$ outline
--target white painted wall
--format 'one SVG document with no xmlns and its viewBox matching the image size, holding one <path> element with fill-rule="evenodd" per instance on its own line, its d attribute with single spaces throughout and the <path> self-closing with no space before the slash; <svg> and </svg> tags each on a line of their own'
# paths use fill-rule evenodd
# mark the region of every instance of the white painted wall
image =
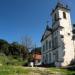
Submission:
<svg viewBox="0 0 75 75">
<path fill-rule="evenodd" d="M 61 64 L 61 66 L 65 66 L 69 65 L 72 59 L 74 59 L 74 46 L 72 38 L 73 33 L 72 35 L 72 27 L 70 15 L 70 11 L 65 10 L 67 9 L 61 9 L 63 8 L 59 9 L 61 8 L 58 9 L 53 13 L 52 18 L 53 19 L 54 19 L 54 14 L 57 13 L 57 16 L 62 19 L 60 20 L 59 21 L 54 24 L 56 25 L 53 25 L 53 29 L 57 27 L 59 25 L 63 27 L 65 27 L 61 30 L 57 30 L 55 34 L 54 32 L 54 36 L 58 36 L 58 40 L 59 38 L 58 42 L 59 46 L 57 49 L 54 50 L 50 49 L 52 50 L 49 49 L 44 51 L 44 53 L 42 50 L 42 56 L 46 56 L 44 55 L 48 54 L 48 59 L 47 57 L 48 61 L 46 63 L 48 64 L 54 62 L 56 63 L 56 66 L 58 66 L 58 64 Z M 45 41 L 49 41 L 53 39 L 51 34 L 49 37 L 48 37 L 43 41 L 42 42 L 42 46 L 47 42 Z M 58 51 L 58 62 L 56 61 L 55 60 L 53 53 L 55 52 Z M 63 11 L 66 12 L 66 17 L 68 18 L 64 19 L 63 18 Z M 49 59 L 49 53 L 51 53 L 51 62 Z M 62 35 L 65 37 L 63 39 L 59 36 Z M 42 62 L 43 61 L 46 59 L 42 58 Z M 64 43 L 64 48 L 62 44 L 62 43 Z M 53 22 L 55 21 L 52 20 L 52 21 Z"/>
</svg>

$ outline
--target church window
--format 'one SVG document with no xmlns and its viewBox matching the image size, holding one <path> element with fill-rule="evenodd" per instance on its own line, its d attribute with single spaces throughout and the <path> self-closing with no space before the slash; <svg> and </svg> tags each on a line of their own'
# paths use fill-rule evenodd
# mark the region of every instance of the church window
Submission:
<svg viewBox="0 0 75 75">
<path fill-rule="evenodd" d="M 51 53 L 49 53 L 49 62 L 51 62 Z"/>
<path fill-rule="evenodd" d="M 48 41 L 46 41 L 46 50 L 48 50 Z"/>
<path fill-rule="evenodd" d="M 56 22 L 57 19 L 57 15 L 55 13 L 54 18 Z"/>
<path fill-rule="evenodd" d="M 45 63 L 45 55 L 43 55 L 43 63 Z"/>
<path fill-rule="evenodd" d="M 55 56 L 55 61 L 58 61 L 58 51 L 56 51 Z"/>
<path fill-rule="evenodd" d="M 61 38 L 64 38 L 63 34 L 62 36 L 61 34 Z"/>
<path fill-rule="evenodd" d="M 70 35 L 70 33 L 67 34 Z"/>
<path fill-rule="evenodd" d="M 43 53 L 45 50 L 45 45 L 43 45 Z"/>
<path fill-rule="evenodd" d="M 54 61 L 58 61 L 58 51 L 55 51 L 53 54 Z"/>
<path fill-rule="evenodd" d="M 47 65 L 48 59 L 48 55 L 46 53 L 45 58 L 45 62 Z"/>
<path fill-rule="evenodd" d="M 56 35 L 55 40 L 55 48 L 59 47 L 58 46 L 58 39 Z"/>
<path fill-rule="evenodd" d="M 63 18 L 66 19 L 66 14 L 67 13 L 63 12 Z"/>
<path fill-rule="evenodd" d="M 51 49 L 51 41 L 49 41 L 49 49 Z"/>
<path fill-rule="evenodd" d="M 57 36 L 53 38 L 52 42 L 52 46 L 53 48 L 57 48 L 58 46 L 58 40 Z"/>
</svg>

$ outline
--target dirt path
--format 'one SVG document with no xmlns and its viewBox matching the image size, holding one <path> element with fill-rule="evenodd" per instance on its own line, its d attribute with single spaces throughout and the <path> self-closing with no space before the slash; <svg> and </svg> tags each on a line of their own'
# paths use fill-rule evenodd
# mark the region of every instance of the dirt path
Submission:
<svg viewBox="0 0 75 75">
<path fill-rule="evenodd" d="M 33 68 L 30 67 L 28 68 L 32 70 L 27 74 L 30 75 L 62 75 L 57 72 L 58 73 L 51 73 L 50 70 L 49 72 L 47 68 L 43 68 L 39 67 L 40 68 L 36 67 L 35 67 Z"/>
<path fill-rule="evenodd" d="M 27 74 L 23 73 L 25 74 L 21 74 L 23 75 L 65 75 L 61 73 L 61 71 L 56 70 L 58 71 L 51 70 L 47 68 L 37 67 L 18 67 L 21 68 L 29 70 Z"/>
</svg>

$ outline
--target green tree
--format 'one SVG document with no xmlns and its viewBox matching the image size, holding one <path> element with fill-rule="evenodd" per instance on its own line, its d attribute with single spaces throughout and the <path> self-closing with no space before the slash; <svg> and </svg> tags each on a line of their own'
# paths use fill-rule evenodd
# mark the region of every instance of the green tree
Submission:
<svg viewBox="0 0 75 75">
<path fill-rule="evenodd" d="M 0 53 L 3 53 L 7 55 L 9 54 L 9 44 L 6 40 L 0 39 Z"/>
<path fill-rule="evenodd" d="M 24 46 L 20 44 L 16 43 L 18 42 L 13 42 L 10 46 L 9 48 L 10 54 L 18 58 L 19 57 L 21 57 L 23 60 L 27 58 L 28 53 L 28 49 Z"/>
</svg>

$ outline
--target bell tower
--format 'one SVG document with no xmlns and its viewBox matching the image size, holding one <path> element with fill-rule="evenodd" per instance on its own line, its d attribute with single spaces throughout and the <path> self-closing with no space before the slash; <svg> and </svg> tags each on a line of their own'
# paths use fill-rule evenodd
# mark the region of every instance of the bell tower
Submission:
<svg viewBox="0 0 75 75">
<path fill-rule="evenodd" d="M 74 49 L 72 37 L 72 26 L 70 14 L 70 7 L 69 9 L 68 5 L 64 5 L 64 4 L 59 1 L 61 0 L 58 0 L 58 2 L 56 6 L 52 11 L 51 13 L 52 19 L 52 28 L 53 32 L 52 30 L 53 35 L 52 36 L 53 42 L 52 46 L 54 51 L 55 50 L 57 53 L 58 51 L 58 60 L 55 62 L 57 62 L 56 66 L 58 63 L 61 64 L 61 66 L 66 66 L 70 64 L 70 63 L 74 58 Z"/>
</svg>

